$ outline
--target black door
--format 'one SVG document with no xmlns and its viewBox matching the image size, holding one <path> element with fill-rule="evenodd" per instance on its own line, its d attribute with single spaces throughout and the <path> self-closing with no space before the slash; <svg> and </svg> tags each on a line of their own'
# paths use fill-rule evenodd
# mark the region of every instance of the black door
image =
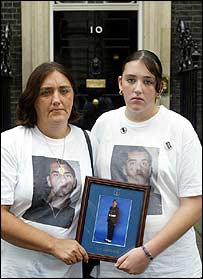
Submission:
<svg viewBox="0 0 203 279">
<path fill-rule="evenodd" d="M 85 129 L 91 129 L 99 115 L 108 110 L 117 108 L 124 105 L 123 97 L 118 94 L 118 75 L 120 75 L 122 62 L 129 53 L 137 49 L 137 11 L 54 11 L 54 60 L 66 64 L 75 81 L 78 88 L 79 109 L 81 113 L 81 120 L 78 125 Z"/>
</svg>

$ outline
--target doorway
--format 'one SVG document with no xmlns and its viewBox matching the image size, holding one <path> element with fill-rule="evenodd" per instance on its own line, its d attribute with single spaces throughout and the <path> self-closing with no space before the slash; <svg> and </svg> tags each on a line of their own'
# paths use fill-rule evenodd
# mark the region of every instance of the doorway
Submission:
<svg viewBox="0 0 203 279">
<path fill-rule="evenodd" d="M 79 110 L 81 114 L 81 119 L 78 124 L 81 128 L 90 130 L 98 117 L 104 112 L 124 105 L 123 97 L 118 94 L 119 91 L 117 79 L 121 72 L 122 63 L 129 53 L 138 49 L 138 11 L 104 10 L 106 11 L 60 11 L 53 12 L 54 30 L 54 60 L 66 65 L 73 77 L 78 89 L 77 96 L 79 104 Z"/>
</svg>

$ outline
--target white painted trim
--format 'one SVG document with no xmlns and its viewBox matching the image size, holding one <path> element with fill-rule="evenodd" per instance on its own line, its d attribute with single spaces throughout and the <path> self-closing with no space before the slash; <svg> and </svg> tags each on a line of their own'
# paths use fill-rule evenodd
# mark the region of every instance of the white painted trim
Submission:
<svg viewBox="0 0 203 279">
<path fill-rule="evenodd" d="M 143 33 L 143 1 L 139 1 L 138 17 L 138 39 L 137 37 L 138 41 L 138 50 L 141 49 L 143 49 L 143 36 L 144 38 Z"/>
<path fill-rule="evenodd" d="M 54 1 L 50 1 L 49 6 L 49 11 L 50 9 L 49 16 L 50 14 L 49 19 L 49 25 L 50 23 L 49 27 L 50 37 L 50 42 L 49 44 L 50 48 L 50 61 L 53 61 L 54 59 L 54 43 L 53 28 L 53 10 L 52 3 L 50 3 Z"/>
<path fill-rule="evenodd" d="M 55 4 L 54 1 L 50 1 L 52 6 L 52 9 L 55 11 L 79 11 L 90 10 L 88 11 L 95 10 L 139 10 L 139 0 L 138 3 L 93 3 L 63 3 Z"/>
</svg>

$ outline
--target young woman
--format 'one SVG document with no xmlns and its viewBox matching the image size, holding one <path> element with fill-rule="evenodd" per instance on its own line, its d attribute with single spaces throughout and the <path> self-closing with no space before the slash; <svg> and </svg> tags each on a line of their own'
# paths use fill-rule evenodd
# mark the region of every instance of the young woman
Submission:
<svg viewBox="0 0 203 279">
<path fill-rule="evenodd" d="M 145 148 L 152 156 L 150 178 L 150 183 L 156 194 L 156 200 L 150 195 L 150 205 L 148 209 L 143 242 L 143 246 L 133 248 L 118 259 L 115 265 L 107 262 L 100 262 L 99 278 L 125 278 L 129 277 L 142 278 L 198 278 L 202 277 L 201 259 L 196 244 L 195 232 L 193 226 L 201 216 L 202 200 L 202 188 L 201 145 L 197 135 L 190 122 L 178 113 L 172 111 L 161 105 L 156 105 L 156 99 L 160 97 L 162 90 L 162 66 L 158 57 L 152 52 L 145 50 L 139 50 L 128 57 L 123 65 L 122 75 L 118 77 L 120 92 L 123 96 L 126 105 L 118 109 L 107 112 L 98 118 L 92 130 L 98 141 L 98 147 L 96 157 L 96 168 L 95 173 L 98 177 L 110 179 L 117 177 L 123 182 L 127 179 L 122 169 L 122 157 L 126 157 L 127 149 L 135 147 Z M 146 162 L 133 158 L 134 170 L 137 177 L 143 172 Z M 119 159 L 117 154 L 122 154 Z"/>
</svg>

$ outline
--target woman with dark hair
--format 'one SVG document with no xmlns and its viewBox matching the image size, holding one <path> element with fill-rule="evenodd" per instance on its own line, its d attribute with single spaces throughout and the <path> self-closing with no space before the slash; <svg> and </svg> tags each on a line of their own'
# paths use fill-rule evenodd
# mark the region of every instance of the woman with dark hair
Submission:
<svg viewBox="0 0 203 279">
<path fill-rule="evenodd" d="M 63 65 L 55 62 L 51 62 L 49 63 L 44 63 L 39 66 L 33 71 L 28 80 L 26 87 L 24 91 L 21 95 L 17 107 L 17 125 L 22 125 L 29 128 L 34 127 L 37 123 L 38 119 L 37 118 L 37 113 L 35 107 L 35 102 L 39 94 L 41 85 L 45 78 L 50 74 L 56 71 L 62 74 L 68 79 L 74 93 L 73 103 L 71 109 L 69 112 L 69 120 L 68 118 L 69 123 L 74 123 L 78 121 L 80 117 L 79 113 L 77 111 L 77 93 L 76 86 L 71 75 Z M 47 91 L 43 94 L 48 93 Z"/>
<path fill-rule="evenodd" d="M 202 278 L 202 272 L 201 260 L 197 247 L 194 228 L 193 226 L 201 216 L 202 202 L 202 170 L 201 145 L 195 130 L 187 119 L 161 105 L 157 104 L 156 99 L 160 97 L 163 89 L 162 76 L 162 66 L 158 57 L 149 50 L 139 50 L 128 57 L 124 62 L 122 69 L 122 73 L 118 78 L 120 93 L 124 98 L 126 105 L 118 109 L 107 112 L 99 117 L 93 127 L 92 134 L 96 136 L 98 143 L 95 166 L 95 175 L 101 178 L 112 179 L 116 177 L 121 181 L 126 181 L 121 177 L 128 176 L 131 183 L 133 178 L 137 179 L 132 183 L 152 183 L 144 234 L 143 246 L 133 248 L 118 259 L 115 265 L 100 261 L 99 278 L 132 278 Z M 118 154 L 126 153 L 123 157 L 127 156 L 127 147 L 143 147 L 150 152 L 152 159 L 153 171 L 148 172 L 149 163 L 146 157 L 141 156 L 139 152 L 134 152 L 128 158 L 128 171 L 126 166 L 122 174 L 123 158 L 118 159 Z M 151 178 L 147 181 L 143 180 L 144 171 Z M 156 199 L 151 195 L 152 189 L 156 189 Z"/>
<path fill-rule="evenodd" d="M 80 118 L 77 108 L 74 82 L 64 66 L 55 62 L 41 64 L 31 73 L 24 91 L 20 97 L 17 109 L 17 126 L 2 133 L 1 138 L 1 218 L 2 251 L 1 260 L 1 272 L 2 278 L 82 278 L 82 261 L 86 262 L 88 258 L 87 252 L 75 239 L 85 175 L 92 175 L 92 171 L 88 148 L 83 130 L 72 124 Z M 55 201 L 52 205 L 48 190 L 54 181 L 54 193 L 61 197 L 64 201 L 68 199 L 72 202 L 70 191 L 74 190 L 74 203 L 70 203 L 74 218 L 61 213 L 63 208 Z M 50 164 L 50 160 L 56 162 L 52 171 L 52 178 L 42 179 L 42 171 L 46 177 L 46 170 Z M 75 179 L 67 168 L 66 160 L 70 163 L 76 175 Z M 47 199 L 53 209 L 45 212 L 43 205 Z M 32 212 L 38 212 L 38 219 L 36 214 L 32 216 Z"/>
</svg>

